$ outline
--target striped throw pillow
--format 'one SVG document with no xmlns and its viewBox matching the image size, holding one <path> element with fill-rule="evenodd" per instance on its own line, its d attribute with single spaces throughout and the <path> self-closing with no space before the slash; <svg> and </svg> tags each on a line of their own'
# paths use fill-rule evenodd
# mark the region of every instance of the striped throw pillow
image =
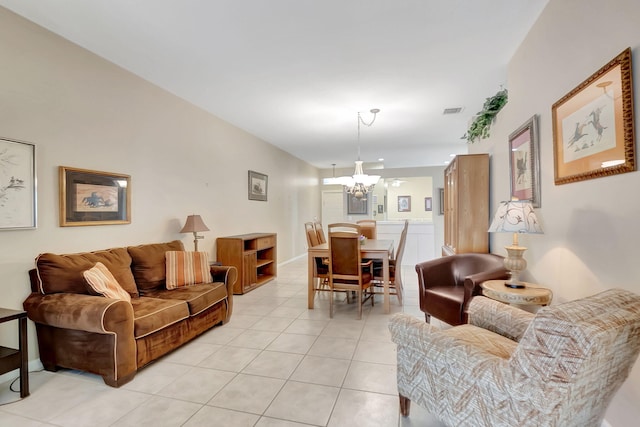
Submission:
<svg viewBox="0 0 640 427">
<path fill-rule="evenodd" d="M 185 286 L 202 283 L 207 283 L 211 281 L 210 268 L 208 258 L 208 254 L 204 252 L 174 251 L 168 251 L 165 253 L 166 267 L 166 285 L 167 289 L 174 289 Z"/>
<path fill-rule="evenodd" d="M 128 301 L 131 302 L 131 297 L 129 293 L 125 291 L 105 265 L 101 262 L 97 262 L 91 269 L 83 271 L 83 276 L 90 289 L 89 290 L 98 295 L 110 298 Z"/>
</svg>

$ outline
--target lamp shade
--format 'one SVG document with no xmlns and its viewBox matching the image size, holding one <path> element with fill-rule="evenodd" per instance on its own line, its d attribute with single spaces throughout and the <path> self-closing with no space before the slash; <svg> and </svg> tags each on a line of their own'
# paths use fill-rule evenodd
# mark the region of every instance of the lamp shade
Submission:
<svg viewBox="0 0 640 427">
<path fill-rule="evenodd" d="M 204 223 L 200 215 L 189 215 L 186 220 L 185 226 L 181 229 L 180 233 L 184 233 L 205 231 L 209 231 L 209 229 Z"/>
<path fill-rule="evenodd" d="M 501 203 L 488 230 L 490 232 L 505 232 L 516 233 L 539 234 L 543 233 L 542 227 L 539 223 L 531 203 L 527 201 L 510 201 Z"/>
</svg>

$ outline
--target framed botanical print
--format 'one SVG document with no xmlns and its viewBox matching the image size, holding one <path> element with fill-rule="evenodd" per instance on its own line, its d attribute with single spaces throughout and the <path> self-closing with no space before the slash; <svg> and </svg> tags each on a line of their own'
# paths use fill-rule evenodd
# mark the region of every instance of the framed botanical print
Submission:
<svg viewBox="0 0 640 427">
<path fill-rule="evenodd" d="M 27 229 L 37 228 L 36 176 L 35 155 L 35 145 L 30 143 L 6 138 L 0 138 L 0 230 Z"/>
<path fill-rule="evenodd" d="M 511 195 L 511 199 L 524 200 L 530 200 L 535 208 L 540 208 L 540 162 L 539 158 L 538 117 L 534 115 L 509 136 L 510 181 Z"/>
</svg>

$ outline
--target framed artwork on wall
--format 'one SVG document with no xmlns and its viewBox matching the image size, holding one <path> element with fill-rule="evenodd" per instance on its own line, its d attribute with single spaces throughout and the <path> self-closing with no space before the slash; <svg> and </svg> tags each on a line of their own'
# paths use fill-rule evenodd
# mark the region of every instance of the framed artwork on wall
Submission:
<svg viewBox="0 0 640 427">
<path fill-rule="evenodd" d="M 525 200 L 529 200 L 535 208 L 540 208 L 540 167 L 539 154 L 538 119 L 536 114 L 515 131 L 509 135 L 510 171 L 510 179 L 511 199 Z"/>
<path fill-rule="evenodd" d="M 34 229 L 37 225 L 36 173 L 35 158 L 35 145 L 27 142 L 0 137 L 0 230 L 29 229 Z"/>
<path fill-rule="evenodd" d="M 554 176 L 556 185 L 635 171 L 635 149 L 631 50 L 628 48 L 621 53 L 575 88 L 552 106 L 554 154 Z"/>
<path fill-rule="evenodd" d="M 347 213 L 350 214 L 364 214 L 364 215 L 368 214 L 368 208 L 367 199 L 363 198 L 358 199 L 353 194 L 347 194 Z"/>
<path fill-rule="evenodd" d="M 438 211 L 438 215 L 444 215 L 444 208 L 445 210 L 444 203 L 445 199 L 444 198 L 444 188 L 438 188 L 439 202 Z"/>
<path fill-rule="evenodd" d="M 398 196 L 398 212 L 411 212 L 411 196 Z"/>
<path fill-rule="evenodd" d="M 130 175 L 59 166 L 60 226 L 79 226 L 125 224 L 131 223 L 131 179 Z"/>
<path fill-rule="evenodd" d="M 431 211 L 433 210 L 432 205 L 432 197 L 425 197 L 425 211 Z"/>
<path fill-rule="evenodd" d="M 267 201 L 268 185 L 268 176 L 264 174 L 257 172 L 249 170 L 248 173 L 248 196 L 249 200 Z"/>
</svg>

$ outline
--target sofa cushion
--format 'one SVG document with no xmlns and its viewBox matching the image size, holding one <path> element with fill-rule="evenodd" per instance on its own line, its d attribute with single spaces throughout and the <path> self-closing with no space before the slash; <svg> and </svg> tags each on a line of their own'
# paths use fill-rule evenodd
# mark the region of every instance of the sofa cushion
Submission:
<svg viewBox="0 0 640 427">
<path fill-rule="evenodd" d="M 146 336 L 189 317 L 189 310 L 187 302 L 173 299 L 160 299 L 145 297 L 141 297 L 131 301 L 134 312 L 134 337 L 137 339 Z"/>
<path fill-rule="evenodd" d="M 97 262 L 94 267 L 83 272 L 83 275 L 86 281 L 89 293 L 95 294 L 110 298 L 128 301 L 131 302 L 131 297 L 120 285 L 108 269 L 101 262 Z"/>
<path fill-rule="evenodd" d="M 132 259 L 131 269 L 137 286 L 140 291 L 164 288 L 165 286 L 166 269 L 165 264 L 165 252 L 170 251 L 183 251 L 184 247 L 181 241 L 176 240 L 171 242 L 154 244 L 145 244 L 137 246 L 130 246 L 127 249 Z"/>
<path fill-rule="evenodd" d="M 168 251 L 165 253 L 166 261 L 166 289 L 172 289 L 195 284 L 211 282 L 211 276 L 207 252 L 173 251 Z"/>
<path fill-rule="evenodd" d="M 113 248 L 106 250 L 82 253 L 68 254 L 61 255 L 49 253 L 40 254 L 36 259 L 36 268 L 39 281 L 39 291 L 43 294 L 66 292 L 87 294 L 86 283 L 82 272 L 91 268 L 98 262 L 105 265 L 120 285 L 133 297 L 138 297 L 138 292 L 131 269 L 132 260 L 126 248 Z"/>
<path fill-rule="evenodd" d="M 152 298 L 181 300 L 187 302 L 191 316 L 196 315 L 219 302 L 227 298 L 227 290 L 225 284 L 220 282 L 212 283 L 200 284 L 182 287 L 172 290 L 158 290 L 146 291 L 144 295 Z"/>
</svg>

